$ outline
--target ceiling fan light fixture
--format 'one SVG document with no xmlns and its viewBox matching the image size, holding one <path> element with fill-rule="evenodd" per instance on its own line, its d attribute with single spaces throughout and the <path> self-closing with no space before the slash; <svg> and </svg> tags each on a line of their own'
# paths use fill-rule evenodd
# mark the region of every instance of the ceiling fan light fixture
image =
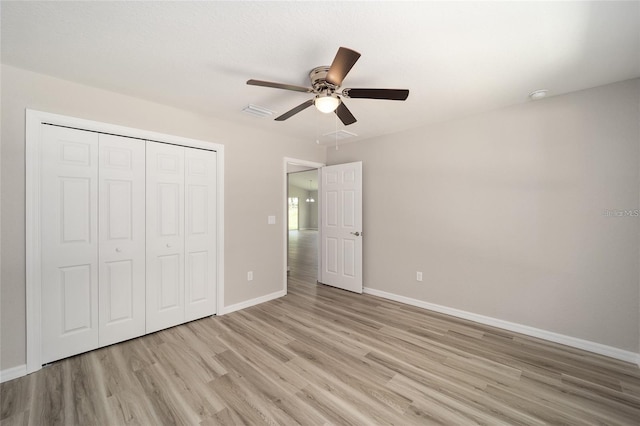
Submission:
<svg viewBox="0 0 640 426">
<path fill-rule="evenodd" d="M 336 110 L 340 103 L 340 99 L 338 97 L 330 95 L 325 96 L 317 96 L 315 100 L 315 105 L 318 110 L 323 113 L 330 113 Z"/>
</svg>

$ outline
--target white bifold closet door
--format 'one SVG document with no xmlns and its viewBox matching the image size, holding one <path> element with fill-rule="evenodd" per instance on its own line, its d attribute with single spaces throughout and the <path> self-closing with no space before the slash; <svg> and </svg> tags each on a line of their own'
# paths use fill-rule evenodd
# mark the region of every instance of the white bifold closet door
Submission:
<svg viewBox="0 0 640 426">
<path fill-rule="evenodd" d="M 41 299 L 42 361 L 46 363 L 216 313 L 217 258 L 216 253 L 216 152 L 49 125 L 42 125 L 41 189 L 42 281 Z"/>
<path fill-rule="evenodd" d="M 99 345 L 104 346 L 145 334 L 145 160 L 145 141 L 122 137 L 100 134 L 99 139 L 99 227 Z"/>
<path fill-rule="evenodd" d="M 147 260 L 146 327 L 148 333 L 176 325 L 191 320 L 214 314 L 216 310 L 216 238 L 216 194 L 215 190 L 216 160 L 215 152 L 147 141 L 147 199 Z"/>
<path fill-rule="evenodd" d="M 42 250 L 41 328 L 42 332 L 42 362 L 46 363 L 98 347 L 98 240 L 97 236 L 98 218 L 98 156 L 99 134 L 48 125 L 42 125 L 44 141 L 42 148 L 42 218 L 41 222 Z"/>
<path fill-rule="evenodd" d="M 185 321 L 190 321 L 216 313 L 217 266 L 216 245 L 217 237 L 216 232 L 217 219 L 216 193 L 216 174 L 217 152 L 185 147 Z"/>
<path fill-rule="evenodd" d="M 144 198 L 145 142 L 137 140 L 48 125 L 43 125 L 42 192 L 42 322 L 43 362 L 48 362 L 145 334 L 145 257 Z"/>
</svg>

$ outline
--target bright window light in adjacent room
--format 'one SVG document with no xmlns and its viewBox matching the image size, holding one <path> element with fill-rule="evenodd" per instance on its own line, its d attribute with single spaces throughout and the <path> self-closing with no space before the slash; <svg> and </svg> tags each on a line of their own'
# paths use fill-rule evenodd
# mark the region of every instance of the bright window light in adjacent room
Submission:
<svg viewBox="0 0 640 426">
<path fill-rule="evenodd" d="M 334 96 L 329 95 L 327 96 L 318 96 L 315 100 L 315 106 L 320 112 L 327 113 L 333 112 L 340 104 L 340 100 Z"/>
</svg>

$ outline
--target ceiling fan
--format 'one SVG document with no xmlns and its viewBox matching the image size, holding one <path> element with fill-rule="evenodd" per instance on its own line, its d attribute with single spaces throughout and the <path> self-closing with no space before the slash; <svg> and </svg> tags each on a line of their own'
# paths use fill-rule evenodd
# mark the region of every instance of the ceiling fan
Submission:
<svg viewBox="0 0 640 426">
<path fill-rule="evenodd" d="M 314 98 L 306 101 L 276 118 L 275 121 L 283 121 L 304 110 L 314 104 L 319 111 L 326 113 L 335 112 L 345 126 L 355 123 L 356 119 L 344 103 L 341 97 L 348 98 L 380 99 L 387 100 L 397 100 L 402 101 L 406 100 L 409 94 L 409 90 L 399 89 L 341 88 L 342 81 L 362 54 L 344 47 L 340 47 L 333 61 L 331 66 L 320 66 L 312 69 L 309 75 L 312 87 L 306 87 L 251 79 L 247 81 L 248 85 L 268 87 L 315 94 Z"/>
</svg>

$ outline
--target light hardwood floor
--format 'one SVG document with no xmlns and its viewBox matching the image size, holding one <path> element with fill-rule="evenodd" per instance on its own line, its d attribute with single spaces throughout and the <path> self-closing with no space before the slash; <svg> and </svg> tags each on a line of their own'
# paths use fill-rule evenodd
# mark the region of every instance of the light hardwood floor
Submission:
<svg viewBox="0 0 640 426">
<path fill-rule="evenodd" d="M 640 372 L 637 366 L 563 346 L 458 319 L 366 295 L 356 295 L 298 278 L 314 274 L 291 270 L 288 296 L 221 317 L 207 318 L 54 363 L 37 373 L 0 385 L 1 424 L 73 425 L 248 424 L 347 424 L 366 425 L 389 424 L 489 424 L 576 424 L 640 424 Z"/>
<path fill-rule="evenodd" d="M 317 275 L 318 230 L 294 230 L 289 232 L 288 258 L 289 272 L 289 277 L 294 277 L 300 280 L 306 281 L 310 283 L 316 283 Z"/>
</svg>

